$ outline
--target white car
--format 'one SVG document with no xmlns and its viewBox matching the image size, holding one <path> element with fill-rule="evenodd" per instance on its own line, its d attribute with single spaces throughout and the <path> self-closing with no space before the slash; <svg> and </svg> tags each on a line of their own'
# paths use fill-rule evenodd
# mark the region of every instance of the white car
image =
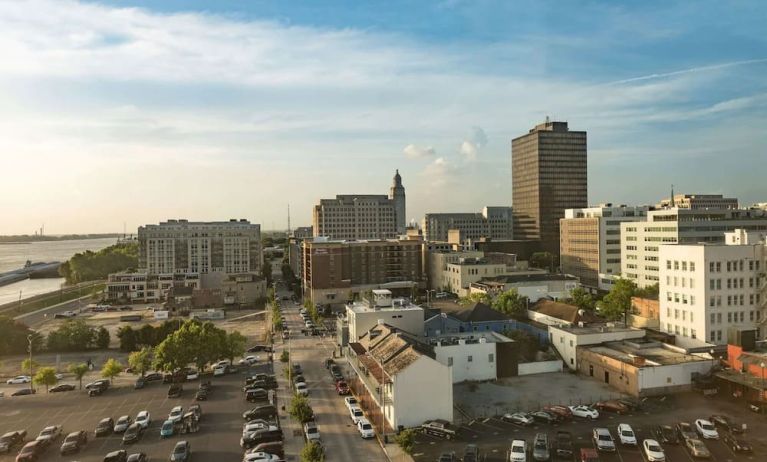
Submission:
<svg viewBox="0 0 767 462">
<path fill-rule="evenodd" d="M 240 366 L 241 365 L 252 365 L 257 363 L 260 357 L 251 355 L 245 357 L 239 361 Z"/>
<path fill-rule="evenodd" d="M 151 423 L 151 417 L 149 412 L 145 410 L 138 412 L 136 419 L 135 418 L 135 423 L 140 425 L 142 428 L 147 429 Z"/>
<path fill-rule="evenodd" d="M 356 398 L 352 396 L 348 396 L 344 398 L 345 407 L 346 405 L 347 409 L 349 409 L 353 406 L 359 406 L 358 402 Z"/>
<path fill-rule="evenodd" d="M 213 375 L 216 376 L 222 376 L 226 374 L 226 367 L 225 365 L 222 365 L 214 367 L 213 371 Z"/>
<path fill-rule="evenodd" d="M 315 422 L 309 420 L 304 426 L 304 433 L 305 437 L 308 442 L 320 442 L 321 438 L 320 437 L 320 433 L 318 427 Z"/>
<path fill-rule="evenodd" d="M 295 383 L 296 393 L 303 396 L 307 396 L 309 395 L 309 391 L 305 382 L 299 382 Z"/>
<path fill-rule="evenodd" d="M 114 433 L 122 433 L 126 431 L 129 426 L 133 423 L 131 418 L 127 415 L 119 417 L 115 424 L 113 429 Z"/>
<path fill-rule="evenodd" d="M 651 439 L 645 439 L 642 446 L 645 455 L 648 462 L 666 462 L 665 454 L 662 448 L 659 443 L 655 440 Z"/>
<path fill-rule="evenodd" d="M 226 367 L 231 365 L 231 361 L 227 360 L 220 360 L 213 366 L 218 367 Z"/>
<path fill-rule="evenodd" d="M 32 379 L 28 376 L 23 376 L 17 376 L 6 381 L 7 384 L 23 384 L 30 383 Z"/>
<path fill-rule="evenodd" d="M 56 373 L 55 376 L 57 380 L 62 380 L 64 377 L 65 376 L 61 373 Z"/>
<path fill-rule="evenodd" d="M 710 421 L 703 419 L 698 419 L 694 422 L 696 430 L 701 437 L 705 439 L 719 439 L 719 435 L 714 425 Z"/>
<path fill-rule="evenodd" d="M 355 425 L 360 421 L 360 419 L 364 418 L 364 414 L 362 410 L 356 405 L 353 406 L 349 408 L 349 412 L 351 419 Z"/>
<path fill-rule="evenodd" d="M 637 441 L 636 436 L 633 430 L 630 425 L 622 423 L 618 425 L 617 430 L 618 437 L 621 444 L 624 445 L 637 446 Z"/>
<path fill-rule="evenodd" d="M 357 428 L 361 435 L 362 439 L 369 439 L 375 437 L 375 432 L 372 426 L 369 421 L 365 418 L 360 418 L 357 424 Z"/>
<path fill-rule="evenodd" d="M 180 421 L 182 418 L 184 413 L 183 408 L 182 406 L 174 406 L 168 416 L 168 421 L 171 421 L 175 423 Z"/>
<path fill-rule="evenodd" d="M 192 369 L 187 372 L 186 380 L 195 380 L 199 379 L 199 371 Z"/>
<path fill-rule="evenodd" d="M 523 440 L 513 440 L 509 452 L 509 462 L 527 462 L 527 457 L 526 442 Z"/>
<path fill-rule="evenodd" d="M 597 419 L 599 416 L 599 412 L 595 409 L 589 406 L 583 405 L 579 405 L 577 406 L 569 406 L 573 416 L 577 417 L 593 419 Z"/>
<path fill-rule="evenodd" d="M 268 453 L 261 451 L 256 452 L 246 453 L 243 458 L 243 462 L 266 462 L 279 461 L 280 459 L 278 456 Z"/>
<path fill-rule="evenodd" d="M 270 428 L 271 426 L 264 422 L 249 422 L 244 425 L 242 433 L 244 435 L 255 432 L 256 431 L 262 429 Z"/>
</svg>

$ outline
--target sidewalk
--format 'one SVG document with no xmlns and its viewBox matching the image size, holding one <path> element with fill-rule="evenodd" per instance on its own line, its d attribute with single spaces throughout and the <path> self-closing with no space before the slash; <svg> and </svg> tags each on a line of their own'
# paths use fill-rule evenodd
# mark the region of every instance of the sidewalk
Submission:
<svg viewBox="0 0 767 462">
<path fill-rule="evenodd" d="M 278 342 L 273 344 L 274 350 L 273 355 L 274 359 L 273 366 L 278 385 L 276 392 L 279 418 L 284 437 L 285 461 L 299 461 L 301 452 L 304 446 L 303 430 L 300 424 L 290 416 L 288 411 L 292 395 L 292 388 L 285 376 L 284 370 L 288 367 L 288 363 L 283 363 L 279 361 L 279 357 L 286 346 L 285 342 Z"/>
</svg>

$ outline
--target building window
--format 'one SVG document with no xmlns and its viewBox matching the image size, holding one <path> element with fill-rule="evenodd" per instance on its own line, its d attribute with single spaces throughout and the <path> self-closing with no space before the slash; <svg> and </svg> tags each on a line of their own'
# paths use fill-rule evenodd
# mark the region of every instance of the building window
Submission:
<svg viewBox="0 0 767 462">
<path fill-rule="evenodd" d="M 473 358 L 470 354 L 467 358 L 467 362 L 473 362 Z"/>
<path fill-rule="evenodd" d="M 449 357 L 447 358 L 448 360 L 448 365 L 447 363 L 448 367 L 449 367 L 453 365 L 453 357 Z"/>
<path fill-rule="evenodd" d="M 666 264 L 667 270 L 670 270 L 671 268 L 671 262 L 670 260 L 666 260 Z"/>
<path fill-rule="evenodd" d="M 710 333 L 710 341 L 712 341 L 712 342 L 716 340 L 716 332 L 712 330 Z"/>
<path fill-rule="evenodd" d="M 679 261 L 674 261 L 674 270 L 679 270 Z"/>
<path fill-rule="evenodd" d="M 689 262 L 689 270 L 692 272 L 696 271 L 695 270 L 695 262 Z"/>
<path fill-rule="evenodd" d="M 690 332 L 690 336 L 692 339 L 696 339 L 697 338 L 696 334 L 696 330 L 695 329 L 691 329 Z"/>
<path fill-rule="evenodd" d="M 710 324 L 715 324 L 716 320 L 715 313 L 711 313 L 710 316 Z"/>
<path fill-rule="evenodd" d="M 490 363 L 494 363 L 494 354 L 490 353 L 492 354 L 488 354 L 488 362 Z"/>
</svg>

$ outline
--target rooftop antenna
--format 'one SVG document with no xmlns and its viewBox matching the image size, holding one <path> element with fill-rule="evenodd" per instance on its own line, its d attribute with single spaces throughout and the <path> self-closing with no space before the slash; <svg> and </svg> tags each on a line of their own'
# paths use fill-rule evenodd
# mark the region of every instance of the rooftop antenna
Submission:
<svg viewBox="0 0 767 462">
<path fill-rule="evenodd" d="M 287 236 L 290 237 L 291 233 L 290 211 L 290 207 L 288 202 L 287 207 L 287 224 L 288 229 Z"/>
</svg>

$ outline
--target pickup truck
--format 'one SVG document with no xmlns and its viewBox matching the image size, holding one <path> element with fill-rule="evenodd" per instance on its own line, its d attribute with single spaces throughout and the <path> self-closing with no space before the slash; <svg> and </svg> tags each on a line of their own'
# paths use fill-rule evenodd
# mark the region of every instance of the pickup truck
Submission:
<svg viewBox="0 0 767 462">
<path fill-rule="evenodd" d="M 425 421 L 421 426 L 422 433 L 434 436 L 444 438 L 448 440 L 454 439 L 457 437 L 457 433 L 455 429 L 448 421 L 441 419 Z"/>
<path fill-rule="evenodd" d="M 573 455 L 573 451 L 572 434 L 568 431 L 557 431 L 555 441 L 556 455 L 561 458 L 572 459 Z"/>
</svg>

